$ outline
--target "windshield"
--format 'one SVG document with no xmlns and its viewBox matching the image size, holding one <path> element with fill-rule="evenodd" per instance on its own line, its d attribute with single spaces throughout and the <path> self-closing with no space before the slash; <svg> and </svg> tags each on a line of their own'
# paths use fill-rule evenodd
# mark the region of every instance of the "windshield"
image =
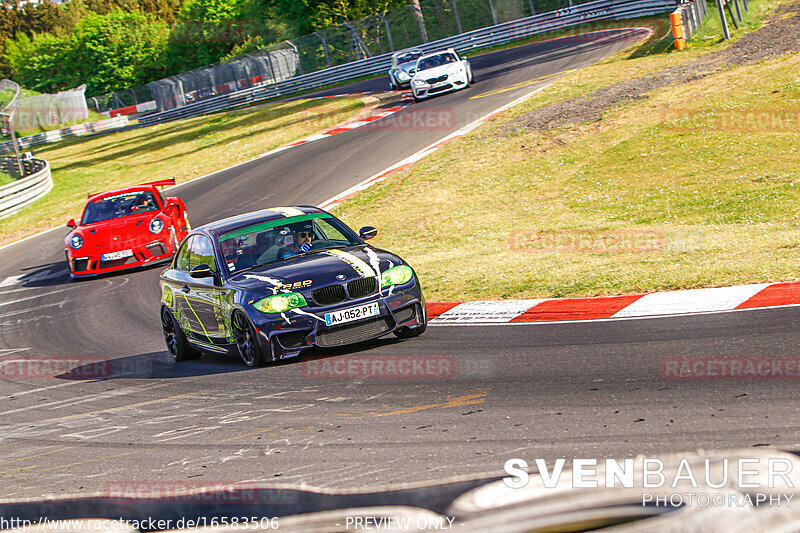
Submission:
<svg viewBox="0 0 800 533">
<path fill-rule="evenodd" d="M 406 63 L 413 62 L 417 60 L 422 56 L 422 52 L 418 51 L 410 52 L 400 55 L 396 57 L 396 61 L 398 65 Z"/>
<path fill-rule="evenodd" d="M 435 68 L 453 62 L 457 62 L 457 58 L 451 53 L 444 53 L 424 58 L 419 61 L 418 70 L 419 71 Z"/>
<path fill-rule="evenodd" d="M 151 191 L 135 191 L 133 192 L 111 196 L 99 199 L 88 203 L 84 211 L 81 224 L 87 224 L 130 215 L 143 213 L 158 210 L 158 206 L 154 196 Z"/>
<path fill-rule="evenodd" d="M 284 260 L 296 255 L 326 249 L 351 246 L 361 244 L 359 237 L 346 225 L 331 215 L 319 213 L 266 221 L 228 232 L 219 237 L 219 249 L 225 263 L 224 269 L 232 273 L 257 266 Z"/>
</svg>

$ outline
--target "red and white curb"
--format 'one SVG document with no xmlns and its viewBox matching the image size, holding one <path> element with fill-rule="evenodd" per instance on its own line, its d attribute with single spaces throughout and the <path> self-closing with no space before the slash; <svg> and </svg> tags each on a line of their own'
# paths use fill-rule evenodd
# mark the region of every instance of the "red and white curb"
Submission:
<svg viewBox="0 0 800 533">
<path fill-rule="evenodd" d="M 295 141 L 283 146 L 276 148 L 258 156 L 260 158 L 289 149 L 296 146 L 323 139 L 349 131 L 353 130 L 394 114 L 410 104 L 413 100 L 410 91 L 403 91 L 400 103 L 396 106 L 384 110 L 364 118 L 339 126 L 330 129 L 318 134 L 314 134 L 302 139 Z M 353 93 L 341 95 L 333 95 L 321 97 L 325 98 L 380 94 L 364 92 L 362 93 Z"/>
<path fill-rule="evenodd" d="M 605 297 L 552 299 L 427 303 L 430 325 L 466 324 L 507 324 L 533 322 L 639 318 L 730 311 L 759 308 L 800 305 L 800 281 L 758 284 L 716 288 L 711 288 Z"/>
</svg>

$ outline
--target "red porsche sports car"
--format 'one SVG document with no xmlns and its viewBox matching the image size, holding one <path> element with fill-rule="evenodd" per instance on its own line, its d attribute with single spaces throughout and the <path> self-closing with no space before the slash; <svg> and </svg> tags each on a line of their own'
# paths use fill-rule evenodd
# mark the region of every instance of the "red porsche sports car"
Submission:
<svg viewBox="0 0 800 533">
<path fill-rule="evenodd" d="M 182 199 L 175 197 L 164 197 L 157 187 L 176 184 L 174 180 L 170 179 L 90 195 L 78 225 L 73 218 L 66 225 L 72 229 L 65 239 L 65 250 L 71 277 L 76 278 L 91 276 L 167 260 L 173 256 L 178 245 L 190 230 L 186 209 Z"/>
</svg>

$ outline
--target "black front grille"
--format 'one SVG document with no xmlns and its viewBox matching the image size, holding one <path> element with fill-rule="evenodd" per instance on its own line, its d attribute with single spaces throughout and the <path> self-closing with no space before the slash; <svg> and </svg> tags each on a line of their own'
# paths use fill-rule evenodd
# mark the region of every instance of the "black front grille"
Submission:
<svg viewBox="0 0 800 533">
<path fill-rule="evenodd" d="M 414 318 L 415 314 L 415 306 L 410 306 L 410 307 L 402 309 L 394 313 L 395 320 L 399 324 L 406 322 Z"/>
<path fill-rule="evenodd" d="M 343 285 L 337 285 L 339 284 L 323 287 L 312 291 L 312 296 L 315 302 L 321 305 L 331 305 L 345 300 L 346 298 L 345 291 Z"/>
<path fill-rule="evenodd" d="M 73 271 L 83 271 L 87 269 L 88 263 L 89 262 L 88 258 L 82 258 L 78 259 L 73 259 Z"/>
<path fill-rule="evenodd" d="M 306 330 L 279 334 L 278 333 L 277 338 L 283 348 L 291 348 L 304 347 L 306 344 L 306 337 L 308 333 Z"/>
<path fill-rule="evenodd" d="M 366 278 L 361 278 L 348 282 L 347 287 L 347 291 L 352 299 L 357 299 L 372 294 L 377 288 L 376 277 L 368 277 Z"/>
<path fill-rule="evenodd" d="M 155 257 L 160 256 L 166 254 L 166 250 L 162 242 L 157 244 L 149 245 L 147 250 Z"/>
<path fill-rule="evenodd" d="M 432 88 L 427 92 L 431 93 L 434 93 L 444 91 L 452 88 L 453 87 L 450 83 L 440 87 Z"/>
<path fill-rule="evenodd" d="M 378 337 L 387 332 L 392 328 L 392 324 L 389 318 L 384 317 L 363 322 L 341 326 L 332 329 L 324 330 L 317 334 L 316 339 L 316 344 L 321 347 L 330 347 L 356 343 Z"/>
<path fill-rule="evenodd" d="M 432 84 L 442 82 L 447 80 L 448 76 L 447 75 L 444 75 L 434 78 L 427 79 L 426 81 L 428 84 Z"/>
</svg>

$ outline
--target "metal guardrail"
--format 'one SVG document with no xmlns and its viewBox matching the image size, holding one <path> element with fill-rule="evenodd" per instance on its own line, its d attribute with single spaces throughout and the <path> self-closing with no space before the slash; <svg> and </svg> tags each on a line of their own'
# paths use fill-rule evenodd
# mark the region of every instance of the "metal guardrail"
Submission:
<svg viewBox="0 0 800 533">
<path fill-rule="evenodd" d="M 0 187 L 0 219 L 8 216 L 31 204 L 45 195 L 53 188 L 53 182 L 49 163 L 43 160 L 35 159 L 23 159 L 21 161 L 25 174 L 31 174 L 10 184 Z M 0 162 L 0 171 L 16 177 L 19 173 L 17 166 L 17 160 L 13 158 L 1 157 Z"/>
<path fill-rule="evenodd" d="M 561 30 L 581 23 L 632 18 L 660 14 L 672 11 L 676 8 L 675 0 L 600 0 L 519 19 L 419 45 L 420 49 L 426 52 L 452 47 L 461 52 L 503 44 L 540 33 Z M 367 75 L 388 71 L 392 54 L 385 54 L 291 78 L 282 82 L 250 88 L 220 96 L 206 99 L 200 102 L 175 109 L 145 115 L 139 118 L 139 125 L 150 125 L 193 117 L 237 107 L 302 91 L 313 89 Z"/>
<path fill-rule="evenodd" d="M 707 14 L 708 9 L 705 1 L 700 0 L 681 4 L 677 9 L 681 16 L 684 34 L 684 38 L 688 41 L 692 36 L 700 27 Z"/>
<path fill-rule="evenodd" d="M 20 148 L 27 148 L 33 146 L 65 139 L 77 136 L 86 135 L 106 130 L 122 128 L 127 125 L 129 120 L 127 116 L 123 115 L 109 119 L 81 124 L 29 136 L 18 138 L 17 142 Z M 0 144 L 0 154 L 9 153 L 14 149 L 11 140 Z"/>
</svg>

